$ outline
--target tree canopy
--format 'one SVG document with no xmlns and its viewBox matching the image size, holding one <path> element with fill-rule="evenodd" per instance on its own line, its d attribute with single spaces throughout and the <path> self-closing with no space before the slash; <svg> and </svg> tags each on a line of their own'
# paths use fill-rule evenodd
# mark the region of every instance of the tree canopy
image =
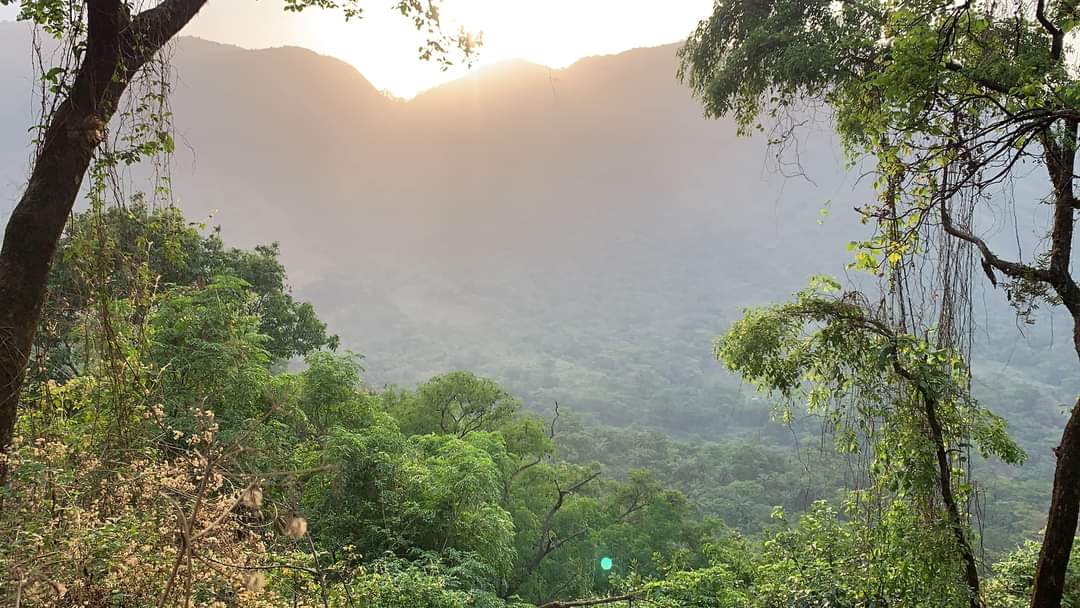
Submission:
<svg viewBox="0 0 1080 608">
<path fill-rule="evenodd" d="M 887 324 L 903 333 L 931 336 L 934 346 L 955 347 L 962 357 L 970 332 L 970 287 L 975 258 L 992 286 L 1001 280 L 1007 297 L 1025 318 L 1041 304 L 1062 305 L 1073 318 L 1075 347 L 1080 357 L 1080 289 L 1070 273 L 1076 203 L 1074 189 L 1079 89 L 1068 45 L 1077 10 L 1073 2 L 867 2 L 782 0 L 761 2 L 719 1 L 710 19 L 702 22 L 683 49 L 681 74 L 712 116 L 732 114 L 743 132 L 769 128 L 787 153 L 798 153 L 793 134 L 820 109 L 831 121 L 852 163 L 872 162 L 878 199 L 860 207 L 864 220 L 877 226 L 871 239 L 853 242 L 855 266 L 882 277 Z M 1059 447 L 1053 495 L 1031 606 L 1059 606 L 1080 507 L 1080 405 L 1066 423 Z M 1009 250 L 980 237 L 979 222 L 987 206 L 1002 203 L 1001 188 L 1029 172 L 1029 166 L 1041 171 L 1051 213 L 1039 215 L 1046 236 L 1036 253 Z M 1038 211 L 1044 200 L 1017 201 Z"/>
</svg>

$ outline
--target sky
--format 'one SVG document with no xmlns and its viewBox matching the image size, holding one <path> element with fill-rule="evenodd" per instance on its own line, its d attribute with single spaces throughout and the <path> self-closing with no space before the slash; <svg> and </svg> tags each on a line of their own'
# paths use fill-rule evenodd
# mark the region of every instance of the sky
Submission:
<svg viewBox="0 0 1080 608">
<path fill-rule="evenodd" d="M 710 14 L 713 0 L 442 0 L 444 28 L 455 33 L 461 25 L 471 32 L 482 32 L 484 44 L 476 66 L 512 59 L 523 59 L 555 68 L 562 68 L 585 56 L 617 53 L 632 48 L 661 45 L 684 39 L 701 19 Z M 212 0 L 182 33 L 253 49 L 287 45 L 304 47 L 351 62 L 375 87 L 405 99 L 464 73 L 466 66 L 456 66 L 445 72 L 435 64 L 418 61 L 417 49 L 424 40 L 410 22 L 392 9 L 397 0 L 367 0 L 363 20 L 345 22 L 339 12 L 310 10 L 299 15 L 282 12 L 283 0 Z M 13 7 L 0 8 L 0 20 L 13 19 L 17 9 Z"/>
</svg>

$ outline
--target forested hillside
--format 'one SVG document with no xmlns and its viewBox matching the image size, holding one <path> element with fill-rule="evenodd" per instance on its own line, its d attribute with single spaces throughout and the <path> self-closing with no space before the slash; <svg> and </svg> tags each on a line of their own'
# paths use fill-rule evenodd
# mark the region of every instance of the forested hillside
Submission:
<svg viewBox="0 0 1080 608">
<path fill-rule="evenodd" d="M 999 24 L 993 11 L 953 5 L 956 28 L 917 16 L 936 12 L 823 2 L 721 2 L 686 42 L 581 60 L 562 70 L 516 60 L 487 66 L 405 101 L 378 91 L 351 65 L 297 47 L 252 50 L 176 35 L 205 1 L 162 0 L 163 11 L 105 0 L 0 0 L 22 8 L 22 23 L 0 23 L 0 216 L 8 225 L 0 262 L 0 528 L 0 596 L 19 606 L 314 606 L 550 608 L 612 604 L 738 608 L 928 606 L 1057 608 L 1080 601 L 1074 546 L 1080 475 L 1080 406 L 1068 415 L 1079 385 L 1080 293 L 1070 275 L 1077 112 L 1062 39 L 1042 13 Z M 465 30 L 426 46 L 436 60 L 475 50 Z M 404 1 L 395 9 L 438 37 L 439 12 Z M 355 1 L 289 0 L 288 10 L 331 9 L 353 18 Z M 1050 60 L 1001 49 L 1048 32 Z"/>
</svg>

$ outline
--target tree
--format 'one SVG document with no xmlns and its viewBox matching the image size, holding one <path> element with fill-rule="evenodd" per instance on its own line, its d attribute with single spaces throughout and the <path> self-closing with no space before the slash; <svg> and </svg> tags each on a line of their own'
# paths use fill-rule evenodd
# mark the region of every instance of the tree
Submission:
<svg viewBox="0 0 1080 608">
<path fill-rule="evenodd" d="M 129 314 L 135 322 L 148 316 L 154 293 L 179 287 L 194 289 L 204 288 L 222 274 L 242 279 L 254 294 L 247 304 L 247 312 L 259 318 L 259 332 L 267 336 L 264 347 L 276 362 L 324 348 L 336 349 L 339 338 L 326 332 L 326 325 L 316 317 L 312 304 L 293 300 L 276 243 L 247 250 L 225 247 L 218 230 L 205 234 L 185 218 L 178 208 L 169 206 L 152 209 L 143 201 L 137 200 L 123 207 L 95 208 L 73 215 L 61 240 L 59 252 L 50 273 L 47 301 L 33 347 L 36 367 L 49 378 L 62 382 L 80 374 L 80 352 L 85 349 L 80 332 L 75 331 L 83 315 L 91 314 L 93 307 L 132 295 Z"/>
<path fill-rule="evenodd" d="M 1020 608 L 1028 603 L 1032 590 L 1035 572 L 1034 570 L 1040 550 L 1039 542 L 1028 540 L 993 564 L 994 577 L 988 583 L 988 594 L 991 599 L 987 604 L 994 608 Z M 1075 606 L 1080 596 L 1080 560 L 1074 555 L 1069 567 L 1064 585 L 1063 605 Z M 1074 546 L 1074 554 L 1078 552 Z"/>
<path fill-rule="evenodd" d="M 970 437 L 984 456 L 995 455 L 1005 463 L 1019 464 L 1026 455 L 1008 438 L 1003 420 L 982 408 L 967 393 L 968 372 L 961 358 L 953 351 L 933 347 L 924 340 L 895 332 L 887 323 L 874 318 L 856 294 L 830 295 L 840 285 L 820 278 L 788 304 L 752 310 L 716 343 L 717 356 L 749 381 L 787 401 L 805 399 L 809 412 L 823 417 L 825 427 L 836 433 L 837 447 L 842 453 L 868 452 L 870 480 L 899 504 L 910 499 L 916 509 L 928 510 L 927 521 L 942 521 L 952 542 L 956 561 L 960 561 L 972 608 L 981 606 L 980 576 L 968 533 L 957 471 L 965 470 L 966 459 L 959 448 Z"/>
<path fill-rule="evenodd" d="M 40 0 L 21 2 L 22 16 L 55 28 L 82 27 L 85 14 L 85 49 L 70 89 L 64 92 L 55 112 L 50 116 L 39 146 L 28 185 L 8 221 L 0 257 L 0 447 L 6 448 L 11 440 L 21 386 L 34 335 L 43 306 L 50 265 L 67 220 L 97 146 L 104 140 L 106 127 L 131 79 L 202 7 L 207 0 L 168 0 L 133 16 L 128 5 L 120 0 L 88 0 L 84 3 Z M 78 22 L 65 23 L 64 8 L 80 15 Z"/>
<path fill-rule="evenodd" d="M 195 406 L 209 408 L 224 414 L 226 419 L 246 419 L 259 415 L 264 388 L 269 379 L 269 355 L 264 346 L 268 339 L 258 332 L 259 318 L 247 312 L 254 295 L 240 278 L 222 276 L 202 290 L 179 289 L 165 298 L 151 319 L 150 358 L 160 372 L 160 386 L 163 402 L 169 405 L 169 414 L 176 417 L 187 416 L 186 409 Z"/>
<path fill-rule="evenodd" d="M 495 430 L 511 420 L 520 407 L 520 402 L 491 380 L 466 371 L 456 371 L 434 377 L 417 387 L 416 392 L 398 391 L 389 391 L 386 395 L 388 407 L 401 421 L 403 431 L 409 434 L 440 433 L 452 434 L 462 438 L 474 432 Z"/>
<path fill-rule="evenodd" d="M 59 66 L 42 75 L 55 93 L 54 110 L 43 118 L 41 132 L 28 184 L 8 221 L 0 254 L 0 450 L 7 450 L 17 416 L 20 393 L 38 322 L 44 305 L 50 268 L 66 223 L 86 175 L 128 88 L 158 53 L 204 6 L 208 0 L 162 0 L 136 13 L 132 3 L 124 0 L 0 0 L 1 5 L 19 4 L 21 18 L 44 28 L 50 34 L 67 39 L 72 70 Z M 394 6 L 428 34 L 428 43 L 421 47 L 421 58 L 443 60 L 453 44 L 467 55 L 477 41 L 463 33 L 453 38 L 440 35 L 438 3 L 419 0 L 401 0 Z M 117 155 L 104 155 L 106 164 L 137 161 L 144 155 L 170 151 L 174 144 L 167 131 L 154 130 L 133 139 L 134 147 Z M 359 0 L 285 0 L 285 10 L 299 11 L 309 7 L 341 10 L 347 19 L 361 15 Z"/>
<path fill-rule="evenodd" d="M 894 325 L 908 333 L 936 328 L 940 345 L 957 344 L 970 328 L 968 291 L 976 256 L 992 285 L 1001 278 L 1009 299 L 1025 316 L 1041 303 L 1064 306 L 1073 319 L 1075 349 L 1080 358 L 1080 288 L 1070 273 L 1075 209 L 1074 171 L 1080 110 L 1080 83 L 1067 66 L 1066 33 L 1078 17 L 1076 2 L 1061 0 L 1010 3 L 937 1 L 721 0 L 708 20 L 701 23 L 682 51 L 682 74 L 712 116 L 734 114 L 743 133 L 761 127 L 761 121 L 774 119 L 776 142 L 793 147 L 795 131 L 815 105 L 826 105 L 852 162 L 867 157 L 877 162 L 879 200 L 860 210 L 878 229 L 873 238 L 857 244 L 856 265 L 884 277 Z M 1080 401 L 1067 421 L 1058 448 L 1052 499 L 1030 605 L 1040 608 L 1059 606 L 1080 505 Z M 993 191 L 1033 166 L 1043 169 L 1050 212 L 1045 219 L 1046 242 L 1037 253 L 1027 258 L 978 237 L 976 208 L 994 202 Z M 922 278 L 936 286 L 934 302 L 920 301 L 911 283 Z M 1043 201 L 1029 200 L 1033 213 Z"/>
<path fill-rule="evenodd" d="M 360 426 L 359 421 L 364 419 L 364 408 L 361 403 L 368 398 L 360 390 L 361 381 L 360 376 L 361 369 L 356 356 L 352 354 L 341 355 L 325 352 L 314 352 L 305 357 L 307 368 L 300 374 L 301 388 L 299 399 L 300 409 L 318 434 L 325 434 L 335 423 L 350 426 Z"/>
</svg>

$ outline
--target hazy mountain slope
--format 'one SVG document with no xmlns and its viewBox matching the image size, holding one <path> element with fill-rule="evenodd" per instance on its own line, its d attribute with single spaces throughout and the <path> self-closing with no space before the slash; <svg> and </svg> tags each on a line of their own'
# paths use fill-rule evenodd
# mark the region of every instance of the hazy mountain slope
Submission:
<svg viewBox="0 0 1080 608">
<path fill-rule="evenodd" d="M 778 180 L 761 141 L 734 139 L 731 124 L 704 121 L 698 107 L 674 77 L 674 47 L 640 50 L 618 56 L 585 60 L 563 71 L 518 62 L 492 66 L 402 104 L 351 92 L 360 75 L 342 74 L 335 87 L 303 86 L 304 96 L 273 91 L 296 61 L 329 62 L 297 49 L 251 52 L 186 40 L 175 55 L 181 82 L 173 96 L 179 131 L 195 151 L 195 168 L 189 175 L 183 153 L 176 166 L 178 195 L 189 214 L 221 209 L 216 219 L 243 241 L 281 239 L 294 279 L 353 347 L 367 355 L 370 376 L 377 382 L 411 382 L 445 369 L 467 367 L 490 373 L 542 405 L 556 398 L 616 423 L 636 421 L 686 429 L 711 420 L 713 430 L 726 426 L 722 413 L 732 400 L 714 387 L 724 376 L 710 356 L 710 339 L 746 305 L 781 296 L 801 286 L 811 272 L 840 272 L 846 241 L 828 236 L 842 220 L 817 224 L 819 210 L 830 198 L 845 209 L 862 200 L 838 176 L 838 161 L 828 138 L 817 142 L 808 169 L 821 188 L 802 180 Z M 283 66 L 263 88 L 231 82 L 233 72 L 249 73 L 243 62 L 271 61 Z"/>
<path fill-rule="evenodd" d="M 0 216 L 5 216 L 14 205 L 14 199 L 26 178 L 26 163 L 29 156 L 32 136 L 28 128 L 33 124 L 34 86 L 31 58 L 31 39 L 26 28 L 10 23 L 0 23 Z"/>
<path fill-rule="evenodd" d="M 675 76 L 675 45 L 583 60 L 562 71 L 520 62 L 491 66 L 405 102 L 385 98 L 346 63 L 295 48 L 252 51 L 186 38 L 177 44 L 174 61 L 178 79 L 171 99 L 181 146 L 173 163 L 174 195 L 193 220 L 213 214 L 229 241 L 242 245 L 278 240 L 300 295 L 313 299 L 347 346 L 365 354 L 372 382 L 412 383 L 436 372 L 465 367 L 492 375 L 542 409 L 555 399 L 613 424 L 641 423 L 677 432 L 712 436 L 761 427 L 766 411 L 760 404 L 746 409 L 746 391 L 712 359 L 711 341 L 744 307 L 783 298 L 816 273 L 841 274 L 848 241 L 863 233 L 849 209 L 864 202 L 867 190 L 845 175 L 827 124 L 805 139 L 799 150 L 808 179 L 782 177 L 762 138 L 738 139 L 729 121 L 708 121 Z M 0 23 L 0 201 L 9 209 L 25 170 L 30 99 L 27 31 Z M 1022 342 L 1019 355 L 1000 358 L 1011 367 L 1033 358 Z M 828 204 L 831 214 L 821 223 L 820 210 Z"/>
</svg>

